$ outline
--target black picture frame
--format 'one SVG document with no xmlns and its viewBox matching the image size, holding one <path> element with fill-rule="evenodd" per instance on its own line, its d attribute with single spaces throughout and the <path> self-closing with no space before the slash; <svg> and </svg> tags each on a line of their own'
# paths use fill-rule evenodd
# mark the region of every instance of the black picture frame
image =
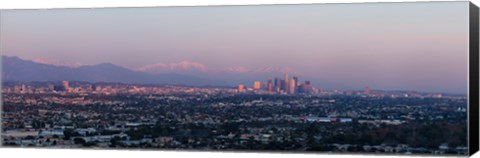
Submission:
<svg viewBox="0 0 480 158">
<path fill-rule="evenodd" d="M 476 153 L 479 149 L 479 8 L 474 4 L 470 1 L 469 8 L 469 30 L 470 34 L 469 39 L 469 67 L 470 65 L 469 72 L 469 107 L 468 105 L 469 111 L 468 119 L 469 125 L 469 132 L 468 136 L 469 142 L 469 154 L 470 156 Z"/>
</svg>

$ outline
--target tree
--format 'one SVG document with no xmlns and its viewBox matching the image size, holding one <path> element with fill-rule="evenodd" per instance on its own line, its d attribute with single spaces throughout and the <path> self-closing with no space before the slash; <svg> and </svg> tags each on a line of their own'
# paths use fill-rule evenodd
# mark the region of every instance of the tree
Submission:
<svg viewBox="0 0 480 158">
<path fill-rule="evenodd" d="M 69 129 L 65 130 L 64 130 L 63 134 L 64 132 L 64 140 L 69 140 L 71 137 L 73 133 L 73 130 Z"/>
<path fill-rule="evenodd" d="M 113 137 L 110 141 L 111 145 L 109 146 L 113 147 L 116 147 L 121 140 L 121 138 L 117 136 Z"/>
<path fill-rule="evenodd" d="M 86 141 L 82 138 L 74 138 L 74 140 L 73 140 L 75 144 L 82 144 L 82 145 L 86 143 Z"/>
<path fill-rule="evenodd" d="M 35 139 L 35 137 L 30 135 L 29 134 L 26 138 L 25 136 L 25 140 L 31 140 Z"/>
</svg>

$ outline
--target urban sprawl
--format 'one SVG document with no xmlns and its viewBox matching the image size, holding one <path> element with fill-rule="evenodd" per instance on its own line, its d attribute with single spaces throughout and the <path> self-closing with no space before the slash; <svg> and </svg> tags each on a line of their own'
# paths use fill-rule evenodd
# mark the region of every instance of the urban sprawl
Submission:
<svg viewBox="0 0 480 158">
<path fill-rule="evenodd" d="M 2 144 L 7 146 L 73 148 L 88 148 L 179 149 L 224 150 L 244 150 L 338 152 L 363 152 L 413 154 L 467 154 L 467 96 L 435 93 L 425 93 L 410 91 L 389 91 L 373 90 L 367 87 L 362 90 L 351 91 L 323 90 L 313 87 L 309 81 L 300 82 L 297 77 L 289 78 L 286 72 L 283 79 L 277 78 L 265 82 L 255 81 L 252 86 L 240 85 L 236 87 L 227 87 L 135 84 L 113 83 L 96 83 L 73 81 L 45 82 L 4 82 L 2 89 Z"/>
</svg>

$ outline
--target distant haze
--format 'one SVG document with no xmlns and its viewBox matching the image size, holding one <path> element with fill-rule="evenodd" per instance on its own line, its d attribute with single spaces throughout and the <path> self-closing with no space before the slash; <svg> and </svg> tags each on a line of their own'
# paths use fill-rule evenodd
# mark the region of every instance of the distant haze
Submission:
<svg viewBox="0 0 480 158">
<path fill-rule="evenodd" d="M 220 6 L 202 7 L 115 8 L 103 9 L 6 10 L 0 13 L 0 51 L 2 55 L 15 56 L 40 63 L 76 67 L 107 62 L 137 71 L 152 73 L 183 73 L 204 78 L 210 76 L 216 79 L 247 78 L 239 82 L 249 85 L 255 80 L 264 81 L 275 76 L 282 77 L 284 70 L 298 76 L 302 81 L 309 80 L 317 87 L 328 89 L 350 90 L 361 89 L 366 86 L 376 89 L 393 90 L 413 90 L 427 92 L 467 93 L 468 61 L 468 2 L 424 2 L 418 3 L 321 4 L 307 5 Z"/>
</svg>

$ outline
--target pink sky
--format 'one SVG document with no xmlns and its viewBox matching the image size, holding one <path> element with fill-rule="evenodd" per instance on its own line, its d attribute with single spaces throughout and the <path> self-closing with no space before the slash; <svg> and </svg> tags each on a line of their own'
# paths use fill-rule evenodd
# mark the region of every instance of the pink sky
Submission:
<svg viewBox="0 0 480 158">
<path fill-rule="evenodd" d="M 252 70 L 266 67 L 283 68 L 287 67 L 298 71 L 302 77 L 329 88 L 340 87 L 347 89 L 359 89 L 367 85 L 379 89 L 398 89 L 466 93 L 467 86 L 468 48 L 468 2 L 433 2 L 429 3 L 382 3 L 358 4 L 284 5 L 204 7 L 125 8 L 105 9 L 11 10 L 1 12 L 0 49 L 3 54 L 28 59 L 45 59 L 70 63 L 93 64 L 108 62 L 134 69 L 150 65 L 172 64 L 189 61 L 201 64 L 210 69 L 228 69 L 241 68 Z"/>
</svg>

